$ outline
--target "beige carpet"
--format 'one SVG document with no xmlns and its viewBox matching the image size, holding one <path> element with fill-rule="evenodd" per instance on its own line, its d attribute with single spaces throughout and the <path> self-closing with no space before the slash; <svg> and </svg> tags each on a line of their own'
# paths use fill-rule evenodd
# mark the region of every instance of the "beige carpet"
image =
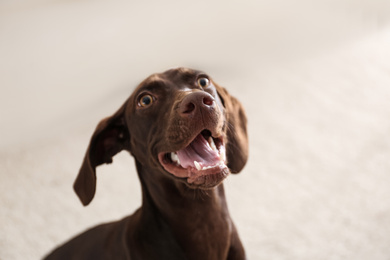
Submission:
<svg viewBox="0 0 390 260">
<path fill-rule="evenodd" d="M 5 0 L 0 3 L 0 134 L 0 260 L 39 259 L 58 244 L 79 232 L 98 223 L 115 220 L 132 213 L 141 204 L 139 184 L 131 157 L 124 153 L 117 155 L 112 165 L 98 168 L 97 195 L 90 206 L 83 208 L 71 188 L 93 130 L 100 119 L 114 112 L 142 79 L 154 72 L 159 72 L 175 66 L 188 66 L 204 70 L 243 102 L 249 118 L 250 160 L 242 174 L 229 177 L 226 183 L 229 206 L 250 259 L 343 260 L 390 260 L 390 7 L 388 1 L 293 1 L 191 1 L 154 1 L 150 3 L 134 1 L 17 1 Z"/>
</svg>

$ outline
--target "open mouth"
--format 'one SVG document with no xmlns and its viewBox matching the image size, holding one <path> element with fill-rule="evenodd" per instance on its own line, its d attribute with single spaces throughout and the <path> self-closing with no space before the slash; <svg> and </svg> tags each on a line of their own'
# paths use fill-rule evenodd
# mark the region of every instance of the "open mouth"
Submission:
<svg viewBox="0 0 390 260">
<path fill-rule="evenodd" d="M 229 171 L 226 165 L 226 155 L 223 137 L 213 137 L 209 130 L 204 130 L 194 138 L 191 143 L 182 149 L 172 152 L 159 154 L 159 160 L 164 169 L 176 177 L 187 178 L 188 183 L 199 184 L 204 184 L 212 186 L 218 183 L 227 176 Z"/>
</svg>

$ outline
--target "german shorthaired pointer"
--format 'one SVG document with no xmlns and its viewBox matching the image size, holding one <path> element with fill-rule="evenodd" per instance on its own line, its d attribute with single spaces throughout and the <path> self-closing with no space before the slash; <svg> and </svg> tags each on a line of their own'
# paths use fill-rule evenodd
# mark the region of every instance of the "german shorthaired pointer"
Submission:
<svg viewBox="0 0 390 260">
<path fill-rule="evenodd" d="M 156 259 L 179 260 L 188 259 L 199 260 L 246 259 L 244 250 L 236 229 L 229 214 L 222 182 L 229 174 L 240 172 L 246 163 L 248 155 L 248 144 L 245 113 L 240 103 L 223 88 L 216 84 L 209 76 L 202 72 L 184 68 L 177 68 L 153 75 L 144 80 L 116 113 L 100 122 L 93 134 L 82 165 L 74 184 L 74 188 L 83 205 L 88 205 L 94 197 L 96 186 L 96 166 L 106 163 L 111 163 L 114 155 L 123 150 L 127 151 L 134 157 L 142 189 L 142 205 L 134 214 L 119 221 L 97 226 L 79 235 L 53 251 L 46 259 L 122 259 L 143 260 Z"/>
</svg>

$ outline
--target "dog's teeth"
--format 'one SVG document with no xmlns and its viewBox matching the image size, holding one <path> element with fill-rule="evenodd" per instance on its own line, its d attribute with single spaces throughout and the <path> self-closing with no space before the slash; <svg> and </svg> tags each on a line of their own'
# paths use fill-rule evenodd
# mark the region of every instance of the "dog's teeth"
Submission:
<svg viewBox="0 0 390 260">
<path fill-rule="evenodd" d="M 173 151 L 171 154 L 171 159 L 173 162 L 177 162 L 177 156 Z"/>
<path fill-rule="evenodd" d="M 194 161 L 194 164 L 196 168 L 198 171 L 202 169 L 201 165 L 196 161 Z"/>
<path fill-rule="evenodd" d="M 223 163 L 222 161 L 214 165 L 207 166 L 202 168 L 202 170 L 205 170 L 217 167 L 220 165 L 223 166 L 224 165 L 224 161 Z"/>
<path fill-rule="evenodd" d="M 225 162 L 226 160 L 226 153 L 224 149 L 221 149 L 220 154 L 220 160 L 221 162 Z"/>
<path fill-rule="evenodd" d="M 212 137 L 211 136 L 208 138 L 208 142 L 210 146 L 213 150 L 217 151 L 217 150 L 216 146 Z"/>
<path fill-rule="evenodd" d="M 180 162 L 179 158 L 175 152 L 172 152 L 171 155 L 171 160 L 176 163 L 179 164 L 180 164 Z"/>
</svg>

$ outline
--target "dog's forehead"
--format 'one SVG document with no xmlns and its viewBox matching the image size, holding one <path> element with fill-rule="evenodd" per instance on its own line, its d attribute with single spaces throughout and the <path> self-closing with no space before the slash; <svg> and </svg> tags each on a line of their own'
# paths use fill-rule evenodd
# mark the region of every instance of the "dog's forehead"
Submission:
<svg viewBox="0 0 390 260">
<path fill-rule="evenodd" d="M 191 69 L 185 68 L 177 68 L 171 69 L 166 71 L 162 73 L 153 74 L 144 80 L 138 87 L 138 91 L 143 90 L 149 90 L 159 88 L 168 88 L 173 87 L 176 89 L 185 88 L 195 83 L 196 80 L 199 75 L 205 75 L 203 72 Z"/>
<path fill-rule="evenodd" d="M 172 79 L 182 80 L 186 80 L 191 79 L 202 73 L 204 73 L 203 72 L 187 68 L 179 67 L 181 68 L 176 68 L 168 70 L 160 74 L 162 77 L 166 77 Z"/>
</svg>

